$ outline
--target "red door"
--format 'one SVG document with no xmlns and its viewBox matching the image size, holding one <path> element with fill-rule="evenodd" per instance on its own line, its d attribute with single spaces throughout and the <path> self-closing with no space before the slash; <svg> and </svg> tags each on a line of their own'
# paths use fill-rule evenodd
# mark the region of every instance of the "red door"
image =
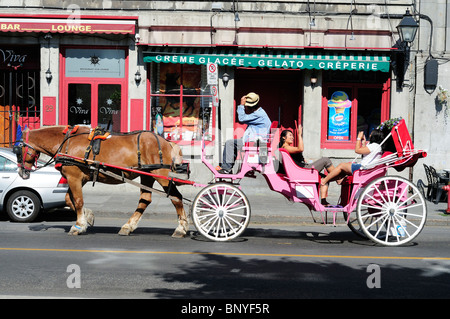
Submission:
<svg viewBox="0 0 450 319">
<path fill-rule="evenodd" d="M 83 124 L 93 127 L 101 126 L 115 132 L 123 132 L 128 131 L 128 116 L 127 100 L 128 85 L 127 81 L 128 73 L 127 69 L 128 61 L 127 49 L 123 48 L 88 47 L 69 47 L 61 49 L 60 77 L 61 75 L 60 96 L 59 123 L 72 125 Z"/>
<path fill-rule="evenodd" d="M 60 122 L 63 124 L 75 125 L 80 124 L 90 125 L 92 127 L 100 126 L 109 129 L 114 132 L 120 132 L 126 130 L 126 116 L 123 116 L 126 112 L 124 96 L 122 96 L 123 84 L 112 81 L 96 80 L 91 79 L 85 80 L 67 81 L 63 88 L 64 93 L 63 96 Z"/>
</svg>

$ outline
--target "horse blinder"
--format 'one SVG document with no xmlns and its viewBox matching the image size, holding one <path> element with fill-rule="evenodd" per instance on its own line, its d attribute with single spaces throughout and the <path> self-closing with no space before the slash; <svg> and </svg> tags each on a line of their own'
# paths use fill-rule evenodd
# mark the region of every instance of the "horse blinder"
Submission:
<svg viewBox="0 0 450 319">
<path fill-rule="evenodd" d="M 30 176 L 31 171 L 33 166 L 36 166 L 36 164 L 40 154 L 34 149 L 30 146 L 22 142 L 19 142 L 18 144 L 13 147 L 13 153 L 15 153 L 16 154 L 19 170 L 18 172 L 20 177 L 24 179 L 28 179 Z M 31 160 L 27 161 L 27 155 L 31 156 Z M 27 148 L 26 149 L 25 151 L 25 155 L 24 157 L 23 147 Z M 31 164 L 29 168 L 25 165 L 26 163 Z M 29 149 L 33 150 L 34 154 L 29 151 Z"/>
</svg>

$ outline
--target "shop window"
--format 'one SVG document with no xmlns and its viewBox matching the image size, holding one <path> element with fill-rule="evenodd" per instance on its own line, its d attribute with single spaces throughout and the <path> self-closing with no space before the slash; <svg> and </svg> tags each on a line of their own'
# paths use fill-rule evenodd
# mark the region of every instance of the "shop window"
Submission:
<svg viewBox="0 0 450 319">
<path fill-rule="evenodd" d="M 121 116 L 121 84 L 99 84 L 98 89 L 98 126 L 105 128 L 114 132 L 120 132 Z"/>
<path fill-rule="evenodd" d="M 366 136 L 383 121 L 388 119 L 389 115 L 389 103 L 390 81 L 389 79 L 384 83 L 377 84 L 375 83 L 324 83 L 323 89 L 322 106 L 322 117 L 321 148 L 348 149 L 354 148 L 354 144 L 359 131 L 364 131 Z"/>
<path fill-rule="evenodd" d="M 207 140 L 212 140 L 212 96 L 210 92 L 210 88 L 206 83 L 206 70 L 204 66 L 200 65 L 192 65 L 161 63 L 161 64 L 151 64 L 151 77 L 150 81 L 151 89 L 151 100 L 152 130 L 172 141 L 185 141 L 189 142 L 202 139 L 202 135 Z"/>
</svg>

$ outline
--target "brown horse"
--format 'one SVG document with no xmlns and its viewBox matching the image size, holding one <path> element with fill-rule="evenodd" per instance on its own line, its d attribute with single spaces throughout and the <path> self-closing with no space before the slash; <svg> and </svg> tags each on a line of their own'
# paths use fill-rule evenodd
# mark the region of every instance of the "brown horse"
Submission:
<svg viewBox="0 0 450 319">
<path fill-rule="evenodd" d="M 182 157 L 180 148 L 150 132 L 142 131 L 119 135 L 111 135 L 101 142 L 100 150 L 94 160 L 116 166 L 128 168 L 149 165 L 147 168 L 154 164 L 152 172 L 156 175 L 167 177 L 170 170 L 168 167 L 174 163 L 179 164 Z M 18 158 L 19 174 L 23 179 L 27 179 L 40 153 L 44 153 L 53 158 L 60 153 L 84 159 L 86 150 L 90 143 L 88 138 L 91 131 L 89 127 L 79 126 L 77 131 L 66 132 L 68 128 L 64 126 L 51 126 L 33 130 L 26 129 L 23 133 L 23 140 L 15 150 Z M 67 179 L 69 188 L 66 198 L 66 202 L 77 214 L 76 224 L 70 229 L 69 234 L 76 235 L 84 233 L 89 225 L 93 225 L 94 217 L 92 211 L 84 207 L 82 188 L 87 182 L 93 180 L 93 173 L 87 165 L 75 165 L 63 162 L 61 173 Z M 115 170 L 115 174 L 122 174 L 126 178 L 132 180 L 140 175 L 141 185 L 152 187 L 156 180 L 170 197 L 177 212 L 179 224 L 172 236 L 177 237 L 184 237 L 188 229 L 188 222 L 182 201 L 182 196 L 174 185 L 169 186 L 169 179 L 139 174 L 132 172 Z M 120 235 L 128 235 L 135 230 L 144 211 L 151 202 L 151 192 L 141 188 L 140 199 L 136 210 L 119 232 Z M 119 184 L 124 182 L 98 172 L 94 180 L 108 184 Z M 93 152 L 90 152 L 88 159 L 93 159 Z"/>
</svg>

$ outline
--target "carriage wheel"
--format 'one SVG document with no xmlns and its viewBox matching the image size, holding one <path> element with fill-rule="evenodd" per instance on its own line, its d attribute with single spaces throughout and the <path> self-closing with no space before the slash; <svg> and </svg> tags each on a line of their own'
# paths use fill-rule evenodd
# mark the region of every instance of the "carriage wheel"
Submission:
<svg viewBox="0 0 450 319">
<path fill-rule="evenodd" d="M 359 198 L 357 206 L 357 216 L 361 229 L 367 237 L 376 243 L 388 246 L 398 246 L 409 242 L 415 238 L 421 231 L 424 226 L 427 215 L 427 210 L 425 200 L 422 194 L 414 184 L 404 178 L 395 176 L 386 176 L 375 180 L 368 185 L 363 191 Z"/>
<path fill-rule="evenodd" d="M 211 240 L 218 241 L 224 241 L 233 239 L 239 236 L 247 227 L 250 219 L 250 207 L 248 199 L 242 191 L 237 187 L 233 185 L 225 183 L 216 183 L 203 188 L 196 197 L 192 205 L 192 211 L 193 221 L 196 228 L 202 235 Z"/>
</svg>

